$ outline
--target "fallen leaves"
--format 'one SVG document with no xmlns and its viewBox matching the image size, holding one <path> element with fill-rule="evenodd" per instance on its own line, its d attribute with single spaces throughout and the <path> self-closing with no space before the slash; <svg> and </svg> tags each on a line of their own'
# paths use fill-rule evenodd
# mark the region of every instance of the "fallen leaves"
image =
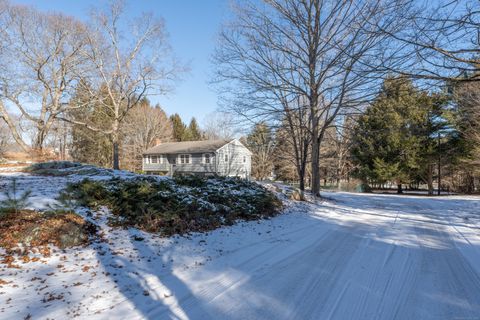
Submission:
<svg viewBox="0 0 480 320">
<path fill-rule="evenodd" d="M 6 214 L 0 221 L 0 233 L 2 236 L 0 239 L 0 246 L 8 250 L 15 250 L 20 247 L 24 253 L 29 252 L 34 252 L 33 248 L 39 248 L 40 253 L 46 257 L 52 255 L 47 245 L 52 244 L 60 248 L 64 248 L 78 245 L 87 244 L 92 236 L 96 233 L 96 227 L 75 213 L 66 211 L 42 212 L 31 210 L 23 210 L 15 214 Z M 27 255 L 21 259 L 26 263 L 30 261 Z"/>
<path fill-rule="evenodd" d="M 0 262 L 1 263 L 6 265 L 8 269 L 9 268 L 15 268 L 19 269 L 22 268 L 18 265 L 14 264 L 15 260 L 16 260 L 14 256 L 10 255 L 6 255 Z"/>
</svg>

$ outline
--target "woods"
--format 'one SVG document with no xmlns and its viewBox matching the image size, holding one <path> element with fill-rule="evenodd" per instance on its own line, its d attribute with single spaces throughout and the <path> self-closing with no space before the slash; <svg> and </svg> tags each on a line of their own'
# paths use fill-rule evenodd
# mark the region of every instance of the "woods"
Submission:
<svg viewBox="0 0 480 320">
<path fill-rule="evenodd" d="M 440 4 L 436 6 L 424 6 L 411 1 L 339 1 L 318 0 L 304 1 L 272 0 L 259 4 L 254 1 L 243 1 L 236 4 L 234 18 L 222 29 L 219 46 L 215 55 L 217 83 L 221 97 L 226 101 L 227 109 L 248 121 L 267 124 L 277 132 L 277 138 L 284 143 L 279 147 L 277 171 L 283 177 L 294 175 L 302 193 L 308 186 L 314 195 L 319 196 L 321 183 L 359 178 L 363 190 L 395 184 L 400 193 L 404 184 L 413 188 L 426 183 L 429 194 L 433 194 L 433 179 L 437 179 L 437 189 L 463 189 L 453 173 L 464 170 L 461 164 L 470 161 L 464 146 L 475 143 L 474 138 L 465 133 L 465 121 L 458 118 L 466 110 L 458 96 L 462 88 L 471 87 L 465 83 L 476 83 L 478 71 L 475 42 L 469 35 L 478 30 L 478 14 L 468 2 Z M 286 170 L 286 162 L 295 168 Z"/>
<path fill-rule="evenodd" d="M 53 130 L 61 122 L 67 122 L 72 131 L 73 153 L 79 155 L 78 159 L 84 161 L 93 156 L 98 164 L 109 165 L 118 170 L 120 163 L 121 135 L 133 109 L 140 108 L 146 95 L 162 94 L 167 91 L 181 68 L 173 59 L 166 38 L 163 21 L 148 13 L 135 19 L 126 18 L 124 3 L 116 0 L 104 8 L 92 11 L 89 22 L 83 22 L 74 18 L 55 13 L 43 13 L 31 7 L 1 3 L 1 75 L 0 114 L 16 142 L 25 151 L 32 150 L 40 156 L 44 155 L 45 148 L 52 142 Z M 75 144 L 81 139 L 100 142 L 89 147 L 98 148 L 97 152 L 87 153 L 83 146 Z M 33 137 L 30 143 L 23 131 L 23 126 L 28 126 L 28 130 Z M 124 36 L 126 25 L 133 29 L 128 40 Z M 111 151 L 106 150 L 106 146 L 111 146 Z"/>
<path fill-rule="evenodd" d="M 212 57 L 214 69 L 211 85 L 219 97 L 218 111 L 207 114 L 201 123 L 194 116 L 182 119 L 177 109 L 169 114 L 155 100 L 177 88 L 179 78 L 188 68 L 176 58 L 170 45 L 164 20 L 150 12 L 131 17 L 123 1 L 113 1 L 92 11 L 86 20 L 0 1 L 0 155 L 7 150 L 21 151 L 38 159 L 68 159 L 118 169 L 141 171 L 141 153 L 158 143 L 240 138 L 253 152 L 252 176 L 257 180 L 274 179 L 296 184 L 303 195 L 307 190 L 320 197 L 320 188 L 341 188 L 366 191 L 377 188 L 413 189 L 424 188 L 432 195 L 441 191 L 475 192 L 479 189 L 480 126 L 479 114 L 478 45 L 479 17 L 469 1 L 434 5 L 422 4 L 409 0 L 334 1 L 330 0 L 267 0 L 263 1 L 238 1 L 233 4 L 232 13 L 220 29 Z"/>
</svg>

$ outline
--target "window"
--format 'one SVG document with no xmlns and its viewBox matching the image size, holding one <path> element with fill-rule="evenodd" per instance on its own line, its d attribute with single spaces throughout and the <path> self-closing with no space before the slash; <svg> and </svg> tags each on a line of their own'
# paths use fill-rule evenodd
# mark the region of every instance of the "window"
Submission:
<svg viewBox="0 0 480 320">
<path fill-rule="evenodd" d="M 211 162 L 211 155 L 209 153 L 205 153 L 207 154 L 204 154 L 204 163 L 206 164 L 210 164 Z"/>
<path fill-rule="evenodd" d="M 158 163 L 158 159 L 157 156 L 151 156 L 151 163 Z"/>
<path fill-rule="evenodd" d="M 228 162 L 228 154 L 225 154 L 224 157 L 224 161 L 227 162 Z"/>
<path fill-rule="evenodd" d="M 188 154 L 181 154 L 179 157 L 180 163 L 183 164 L 189 164 L 190 162 L 190 155 Z"/>
<path fill-rule="evenodd" d="M 246 156 L 243 156 L 243 163 L 244 163 L 248 162 L 246 160 Z"/>
</svg>

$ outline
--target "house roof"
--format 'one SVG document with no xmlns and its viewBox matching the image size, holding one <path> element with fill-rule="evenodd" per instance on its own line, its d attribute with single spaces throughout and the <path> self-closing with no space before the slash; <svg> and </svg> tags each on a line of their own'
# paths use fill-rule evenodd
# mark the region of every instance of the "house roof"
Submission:
<svg viewBox="0 0 480 320">
<path fill-rule="evenodd" d="M 149 149 L 144 152 L 145 155 L 152 154 L 169 154 L 188 153 L 192 153 L 213 152 L 217 150 L 226 144 L 230 142 L 230 140 L 209 140 L 205 141 L 196 141 L 174 142 L 162 143 Z"/>
</svg>

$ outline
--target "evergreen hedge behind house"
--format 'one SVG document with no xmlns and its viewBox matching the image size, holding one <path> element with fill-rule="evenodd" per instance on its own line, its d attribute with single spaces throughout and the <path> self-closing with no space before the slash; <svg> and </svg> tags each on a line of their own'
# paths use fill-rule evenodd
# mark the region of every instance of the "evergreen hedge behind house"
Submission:
<svg viewBox="0 0 480 320">
<path fill-rule="evenodd" d="M 172 179 L 155 177 L 139 177 L 132 179 L 124 179 L 116 178 L 105 181 L 95 181 L 86 179 L 81 182 L 70 184 L 61 197 L 76 200 L 78 205 L 96 209 L 102 206 L 108 207 L 114 216 L 113 224 L 125 226 L 132 226 L 151 232 L 158 232 L 166 236 L 190 232 L 211 230 L 223 225 L 230 225 L 239 220 L 254 220 L 273 216 L 278 213 L 282 205 L 280 200 L 272 193 L 259 184 L 235 178 L 204 178 L 193 176 L 180 176 Z"/>
</svg>

